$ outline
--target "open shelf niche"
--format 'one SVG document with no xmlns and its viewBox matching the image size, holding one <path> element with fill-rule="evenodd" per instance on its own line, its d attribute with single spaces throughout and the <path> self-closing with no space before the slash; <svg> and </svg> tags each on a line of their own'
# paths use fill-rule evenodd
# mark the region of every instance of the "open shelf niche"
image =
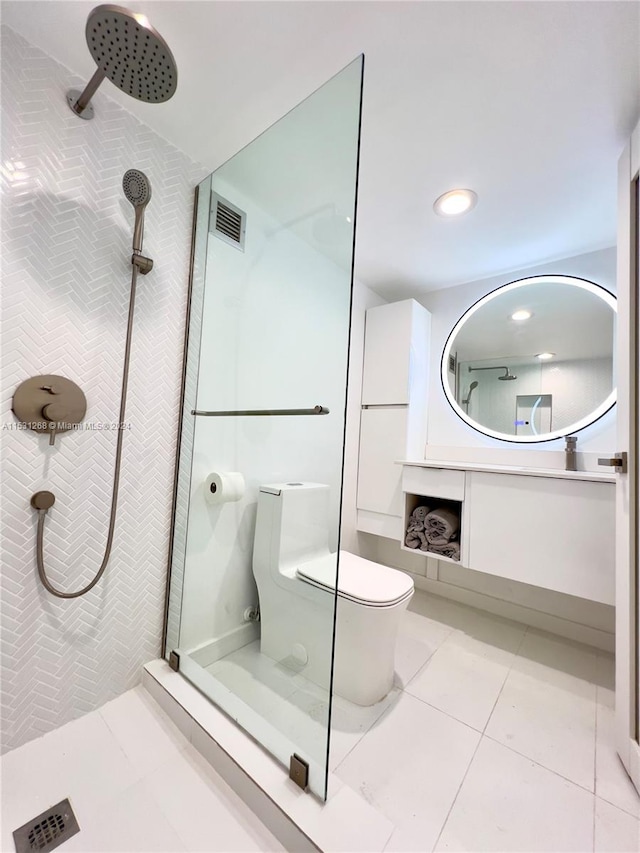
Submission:
<svg viewBox="0 0 640 853">
<path fill-rule="evenodd" d="M 463 501 L 404 492 L 404 501 L 403 533 L 401 543 L 401 549 L 408 552 L 459 565 L 463 563 L 462 556 L 463 510 Z M 456 559 L 428 549 L 424 551 L 422 547 L 412 548 L 406 545 L 407 532 L 412 514 L 418 506 L 425 506 L 431 511 L 442 508 L 446 508 L 456 513 L 458 518 L 458 530 L 453 540 L 460 545 L 460 557 Z"/>
</svg>

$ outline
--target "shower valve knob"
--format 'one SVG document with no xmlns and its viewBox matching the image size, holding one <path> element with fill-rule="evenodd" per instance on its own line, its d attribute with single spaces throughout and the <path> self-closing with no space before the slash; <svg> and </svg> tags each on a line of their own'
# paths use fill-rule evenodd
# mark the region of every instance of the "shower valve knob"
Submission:
<svg viewBox="0 0 640 853">
<path fill-rule="evenodd" d="M 57 434 L 70 430 L 84 419 L 86 411 L 86 398 L 77 384 L 63 376 L 55 375 L 42 375 L 29 378 L 20 384 L 13 395 L 12 410 L 18 420 L 34 431 L 48 435 L 50 444 L 54 443 Z"/>
<path fill-rule="evenodd" d="M 65 422 L 70 416 L 68 409 L 63 403 L 51 403 L 44 406 L 42 410 L 42 414 L 45 419 L 52 422 Z"/>
</svg>

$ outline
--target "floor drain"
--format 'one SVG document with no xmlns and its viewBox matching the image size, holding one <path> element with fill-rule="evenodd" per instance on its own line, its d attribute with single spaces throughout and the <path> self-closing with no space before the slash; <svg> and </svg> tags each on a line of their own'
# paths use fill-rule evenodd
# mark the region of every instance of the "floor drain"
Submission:
<svg viewBox="0 0 640 853">
<path fill-rule="evenodd" d="M 69 838 L 79 832 L 79 827 L 71 806 L 69 800 L 65 799 L 29 821 L 13 833 L 17 853 L 47 853 L 57 847 Z"/>
</svg>

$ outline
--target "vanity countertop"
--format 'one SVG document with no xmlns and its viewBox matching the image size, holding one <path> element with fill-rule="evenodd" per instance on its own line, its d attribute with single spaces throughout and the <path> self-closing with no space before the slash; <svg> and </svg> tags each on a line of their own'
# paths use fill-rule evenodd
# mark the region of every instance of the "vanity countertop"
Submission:
<svg viewBox="0 0 640 853">
<path fill-rule="evenodd" d="M 437 468 L 459 470 L 480 471 L 484 472 L 563 479 L 591 481 L 598 482 L 615 483 L 617 477 L 613 472 L 605 471 L 568 471 L 561 469 L 549 469 L 520 466 L 500 465 L 483 463 L 461 462 L 438 460 L 397 460 L 396 464 L 415 467 Z"/>
</svg>

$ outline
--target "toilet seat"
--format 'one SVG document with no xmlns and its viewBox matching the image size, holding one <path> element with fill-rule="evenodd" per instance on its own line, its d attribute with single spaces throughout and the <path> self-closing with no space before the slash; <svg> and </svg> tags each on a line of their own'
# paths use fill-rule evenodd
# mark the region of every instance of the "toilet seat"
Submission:
<svg viewBox="0 0 640 853">
<path fill-rule="evenodd" d="M 412 596 L 414 589 L 413 580 L 405 573 L 365 559 L 345 551 L 340 551 L 338 587 L 338 596 L 369 607 L 389 607 L 399 604 Z M 297 568 L 297 576 L 303 581 L 333 594 L 335 588 L 336 566 L 336 554 L 332 553 L 320 558 L 304 563 Z"/>
</svg>

